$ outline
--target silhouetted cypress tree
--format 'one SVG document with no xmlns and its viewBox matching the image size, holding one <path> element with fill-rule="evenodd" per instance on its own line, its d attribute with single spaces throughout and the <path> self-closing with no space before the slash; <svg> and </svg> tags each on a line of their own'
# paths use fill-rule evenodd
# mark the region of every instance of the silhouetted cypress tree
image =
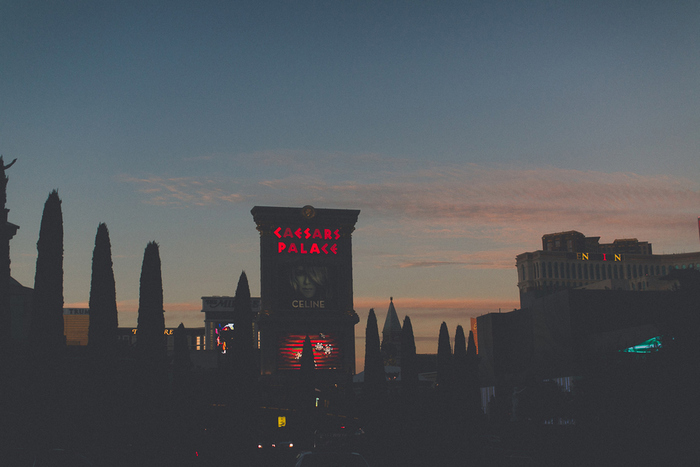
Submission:
<svg viewBox="0 0 700 467">
<path fill-rule="evenodd" d="M 470 330 L 468 338 L 467 350 L 466 354 L 467 402 L 469 409 L 474 411 L 475 414 L 479 415 L 483 414 L 481 407 L 481 392 L 479 378 L 479 365 L 476 345 L 472 330 Z"/>
<path fill-rule="evenodd" d="M 253 316 L 249 285 L 246 273 L 243 271 L 239 277 L 234 300 L 234 308 L 238 317 L 240 317 L 240 321 L 235 324 L 233 350 L 232 358 L 236 360 L 235 370 L 238 378 L 245 378 L 251 381 L 256 377 L 256 372 L 259 366 L 256 360 L 254 328 L 253 327 Z"/>
<path fill-rule="evenodd" d="M 89 319 L 88 346 L 94 354 L 102 357 L 113 356 L 116 348 L 118 322 L 115 283 L 109 234 L 106 224 L 100 223 L 97 230 L 92 262 L 92 272 L 89 305 Z"/>
<path fill-rule="evenodd" d="M 11 336 L 11 321 L 10 298 L 9 291 L 11 279 L 10 263 L 11 265 L 9 244 L 10 238 L 10 231 L 8 227 L 8 217 L 9 209 L 6 208 L 6 190 L 8 178 L 5 174 L 5 170 L 11 166 L 16 160 L 6 166 L 4 164 L 2 156 L 0 156 L 0 340 L 3 345 L 8 343 Z"/>
<path fill-rule="evenodd" d="M 181 322 L 174 332 L 174 352 L 172 368 L 173 368 L 173 389 L 176 394 L 182 395 L 188 381 L 187 374 L 191 365 L 189 348 L 187 342 L 187 336 L 185 326 Z"/>
<path fill-rule="evenodd" d="M 189 364 L 189 349 L 187 341 L 186 329 L 183 322 L 179 325 L 174 332 L 174 365 L 180 367 L 187 367 Z"/>
<path fill-rule="evenodd" d="M 418 383 L 418 373 L 416 351 L 415 340 L 412 327 L 411 319 L 407 315 L 404 320 L 401 332 L 401 350 L 402 354 L 401 363 L 401 378 L 403 391 L 408 395 L 412 395 L 416 390 Z"/>
<path fill-rule="evenodd" d="M 309 335 L 307 335 L 304 341 L 302 351 L 302 355 L 300 361 L 300 368 L 303 380 L 308 380 L 312 376 L 315 369 L 315 364 L 312 345 Z"/>
<path fill-rule="evenodd" d="M 463 328 L 460 324 L 456 329 L 454 346 L 453 363 L 453 370 L 456 393 L 460 394 L 466 389 L 467 375 L 467 346 Z"/>
<path fill-rule="evenodd" d="M 61 201 L 55 189 L 49 195 L 45 204 L 41 222 L 39 237 L 37 244 L 37 257 L 33 301 L 32 324 L 33 339 L 44 355 L 49 354 L 65 346 L 63 311 L 63 225 L 61 206 Z"/>
<path fill-rule="evenodd" d="M 301 405 L 301 409 L 310 409 L 313 407 L 315 392 L 315 383 L 314 379 L 315 373 L 315 364 L 312 345 L 309 335 L 307 335 L 304 341 L 300 363 L 300 380 L 299 385 L 300 389 Z"/>
<path fill-rule="evenodd" d="M 161 263 L 158 244 L 154 241 L 148 243 L 144 253 L 141 273 L 136 346 L 142 355 L 153 357 L 163 356 L 165 352 L 163 294 L 161 268 Z"/>
<path fill-rule="evenodd" d="M 366 343 L 364 373 L 363 396 L 370 398 L 382 397 L 386 390 L 386 378 L 384 368 L 383 360 L 380 348 L 380 342 L 377 321 L 374 309 L 370 309 L 367 321 L 366 330 Z"/>
<path fill-rule="evenodd" d="M 439 333 L 437 356 L 437 365 L 436 386 L 443 392 L 447 390 L 452 380 L 452 353 L 449 335 L 446 323 L 442 322 Z"/>
</svg>

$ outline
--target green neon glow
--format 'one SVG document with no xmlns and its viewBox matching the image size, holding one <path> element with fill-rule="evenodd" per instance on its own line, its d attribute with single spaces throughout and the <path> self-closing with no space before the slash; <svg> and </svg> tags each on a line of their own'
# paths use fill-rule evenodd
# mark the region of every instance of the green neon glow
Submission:
<svg viewBox="0 0 700 467">
<path fill-rule="evenodd" d="M 662 336 L 658 336 L 647 340 L 641 343 L 623 350 L 622 352 L 647 354 L 658 351 L 662 346 Z"/>
</svg>

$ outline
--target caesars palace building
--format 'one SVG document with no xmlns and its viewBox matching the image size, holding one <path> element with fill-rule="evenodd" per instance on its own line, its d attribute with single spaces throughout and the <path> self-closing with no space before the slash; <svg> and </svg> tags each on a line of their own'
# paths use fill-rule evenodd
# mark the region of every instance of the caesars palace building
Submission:
<svg viewBox="0 0 700 467">
<path fill-rule="evenodd" d="M 582 288 L 641 291 L 646 290 L 667 290 L 674 286 L 672 282 L 659 280 L 673 269 L 700 269 L 700 252 L 675 254 L 656 255 L 652 253 L 652 245 L 648 242 L 642 242 L 635 239 L 617 239 L 607 244 L 599 243 L 600 237 L 587 237 L 576 231 L 559 232 L 542 236 L 542 250 L 523 253 L 516 257 L 516 263 L 521 301 L 521 306 L 526 307 L 530 299 L 559 289 Z"/>
</svg>

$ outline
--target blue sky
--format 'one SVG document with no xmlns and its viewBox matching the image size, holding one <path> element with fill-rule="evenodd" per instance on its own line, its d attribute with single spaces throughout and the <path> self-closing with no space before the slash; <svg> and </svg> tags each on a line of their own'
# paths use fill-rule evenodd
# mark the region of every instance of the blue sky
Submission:
<svg viewBox="0 0 700 467">
<path fill-rule="evenodd" d="M 259 293 L 259 238 L 249 210 L 256 205 L 362 209 L 354 238 L 355 307 L 362 319 L 355 332 L 362 337 L 368 308 L 376 308 L 381 326 L 392 295 L 400 318 L 411 315 L 420 351 L 435 352 L 440 321 L 467 326 L 469 317 L 518 306 L 515 254 L 540 248 L 543 233 L 575 229 L 606 242 L 629 236 L 652 242 L 656 254 L 699 250 L 696 220 L 700 209 L 700 4 L 690 1 L 453 2 L 157 1 L 0 2 L 0 152 L 6 160 L 19 159 L 8 172 L 9 219 L 21 228 L 11 245 L 13 277 L 32 287 L 42 205 L 53 188 L 63 199 L 65 235 L 65 304 L 80 305 L 88 300 L 91 256 L 98 222 L 106 222 L 111 234 L 121 325 L 135 324 L 142 253 L 149 240 L 161 244 L 167 325 L 201 326 L 201 296 L 233 294 L 241 269 L 248 273 L 253 294 Z"/>
</svg>

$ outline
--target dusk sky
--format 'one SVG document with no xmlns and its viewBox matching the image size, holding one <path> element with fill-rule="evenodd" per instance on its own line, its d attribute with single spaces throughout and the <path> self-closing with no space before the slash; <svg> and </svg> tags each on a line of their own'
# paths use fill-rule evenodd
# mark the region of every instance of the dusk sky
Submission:
<svg viewBox="0 0 700 467">
<path fill-rule="evenodd" d="M 140 269 L 146 244 L 154 239 L 160 245 L 167 326 L 202 327 L 201 296 L 234 294 L 240 271 L 246 270 L 254 297 L 260 294 L 259 236 L 249 210 L 255 205 L 361 209 L 353 240 L 357 357 L 361 362 L 367 313 L 374 307 L 382 328 L 391 295 L 400 318 L 411 316 L 419 352 L 436 353 L 440 322 L 447 322 L 452 338 L 458 323 L 468 328 L 470 317 L 519 307 L 515 255 L 540 249 L 542 234 L 574 229 L 605 242 L 632 237 L 651 242 L 655 254 L 700 251 L 697 218 L 700 213 L 700 2 L 694 1 L 314 1 L 0 1 L 0 151 L 6 163 L 19 159 L 7 172 L 9 220 L 21 227 L 11 244 L 12 277 L 33 288 L 37 241 L 43 205 L 50 191 L 58 188 L 64 215 L 64 298 L 66 307 L 87 307 L 95 233 L 100 222 L 106 222 L 111 237 L 120 326 L 136 325 Z"/>
</svg>

